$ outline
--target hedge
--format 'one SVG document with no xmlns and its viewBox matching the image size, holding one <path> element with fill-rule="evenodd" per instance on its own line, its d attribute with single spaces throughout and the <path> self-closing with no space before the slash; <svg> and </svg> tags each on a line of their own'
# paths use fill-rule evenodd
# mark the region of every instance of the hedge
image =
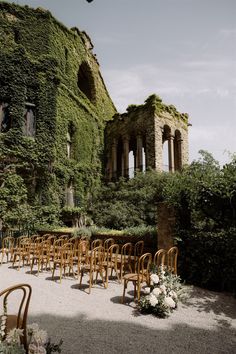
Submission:
<svg viewBox="0 0 236 354">
<path fill-rule="evenodd" d="M 212 232 L 202 232 L 186 231 L 180 235 L 180 240 L 178 240 L 178 246 L 180 251 L 179 262 L 179 272 L 181 276 L 186 282 L 216 291 L 231 291 L 236 293 L 236 228 L 231 228 L 231 229 Z"/>
</svg>

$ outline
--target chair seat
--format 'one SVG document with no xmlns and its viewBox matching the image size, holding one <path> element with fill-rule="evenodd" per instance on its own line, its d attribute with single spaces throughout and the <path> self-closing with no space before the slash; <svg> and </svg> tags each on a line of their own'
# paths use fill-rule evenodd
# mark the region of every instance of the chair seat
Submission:
<svg viewBox="0 0 236 354">
<path fill-rule="evenodd" d="M 144 274 L 140 274 L 138 275 L 138 273 L 127 273 L 129 274 L 125 274 L 123 277 L 124 280 L 131 281 L 138 281 L 138 277 L 140 278 L 140 281 L 145 282 L 147 281 L 147 276 Z"/>
</svg>

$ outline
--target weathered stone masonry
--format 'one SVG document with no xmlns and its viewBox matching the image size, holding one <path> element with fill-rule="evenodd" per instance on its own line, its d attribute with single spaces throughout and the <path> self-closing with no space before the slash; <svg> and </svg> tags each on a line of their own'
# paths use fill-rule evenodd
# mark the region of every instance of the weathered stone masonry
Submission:
<svg viewBox="0 0 236 354">
<path fill-rule="evenodd" d="M 108 180 L 115 179 L 121 176 L 125 177 L 129 177 L 129 154 L 132 150 L 134 157 L 134 169 L 141 171 L 151 168 L 159 171 L 163 170 L 163 143 L 168 140 L 168 157 L 169 161 L 168 166 L 170 172 L 181 170 L 182 166 L 188 163 L 188 115 L 178 113 L 174 106 L 165 106 L 157 95 L 152 95 L 146 101 L 144 105 L 128 107 L 128 112 L 123 114 L 116 114 L 114 120 L 107 123 L 105 134 L 106 174 Z"/>
</svg>

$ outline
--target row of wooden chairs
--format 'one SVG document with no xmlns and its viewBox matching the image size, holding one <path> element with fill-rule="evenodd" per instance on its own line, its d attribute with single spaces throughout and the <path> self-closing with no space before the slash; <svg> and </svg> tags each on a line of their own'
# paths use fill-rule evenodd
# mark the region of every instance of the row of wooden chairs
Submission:
<svg viewBox="0 0 236 354">
<path fill-rule="evenodd" d="M 127 243 L 120 248 L 112 238 L 106 239 L 103 244 L 102 240 L 98 239 L 91 242 L 75 238 L 68 239 L 68 236 L 62 236 L 58 239 L 54 236 L 45 234 L 42 238 L 36 235 L 31 237 L 22 237 L 18 239 L 16 246 L 13 242 L 12 238 L 3 239 L 3 248 L 1 249 L 2 257 L 6 255 L 8 261 L 10 255 L 13 267 L 18 261 L 18 270 L 21 264 L 24 266 L 25 264 L 29 265 L 32 274 L 34 266 L 37 266 L 37 274 L 45 268 L 51 270 L 53 280 L 57 269 L 60 271 L 60 283 L 63 275 L 69 274 L 80 277 L 80 287 L 85 273 L 89 273 L 89 294 L 93 285 L 95 273 L 97 279 L 99 274 L 105 289 L 108 285 L 109 271 L 112 275 L 114 270 L 119 281 L 121 281 L 127 272 L 130 274 L 139 274 L 138 267 L 140 267 L 140 259 L 143 254 L 144 245 L 144 241 L 139 241 L 134 245 Z M 152 262 L 158 267 L 165 264 L 170 271 L 177 274 L 177 257 L 178 253 L 177 246 L 168 251 L 162 250 L 157 251 L 153 258 Z M 145 261 L 147 265 L 150 264 L 147 257 Z M 127 284 L 127 275 L 124 281 L 126 287 Z"/>
<path fill-rule="evenodd" d="M 125 299 L 125 292 L 127 288 L 128 283 L 131 282 L 134 284 L 134 299 L 140 299 L 141 287 L 143 283 L 150 284 L 150 269 L 151 265 L 155 266 L 157 272 L 161 270 L 161 267 L 166 267 L 166 270 L 176 275 L 177 275 L 177 265 L 178 249 L 175 245 L 167 251 L 163 249 L 158 250 L 155 254 L 153 258 L 151 253 L 145 253 L 139 258 L 137 272 L 125 274 L 123 278 L 124 280 L 124 286 L 123 290 L 122 303 L 124 303 Z"/>
</svg>

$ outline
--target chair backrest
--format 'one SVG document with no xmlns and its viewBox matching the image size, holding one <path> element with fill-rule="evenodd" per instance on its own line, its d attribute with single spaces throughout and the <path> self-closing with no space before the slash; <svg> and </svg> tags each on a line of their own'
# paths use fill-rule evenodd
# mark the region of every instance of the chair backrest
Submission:
<svg viewBox="0 0 236 354">
<path fill-rule="evenodd" d="M 90 245 L 88 240 L 84 240 L 80 239 L 78 245 L 78 262 L 80 265 L 83 261 L 83 263 L 88 263 L 89 257 L 89 247 Z"/>
<path fill-rule="evenodd" d="M 99 247 L 95 247 L 91 252 L 90 259 L 90 269 L 92 270 L 96 268 L 96 266 L 98 266 L 102 267 L 104 261 L 105 255 L 105 251 L 103 246 L 97 246 Z"/>
<path fill-rule="evenodd" d="M 141 256 L 143 254 L 144 246 L 144 242 L 145 241 L 141 240 L 137 242 L 136 242 L 134 246 L 134 256 L 137 257 Z"/>
<path fill-rule="evenodd" d="M 152 262 L 152 254 L 150 253 L 145 253 L 139 258 L 138 267 L 138 272 L 139 276 L 138 278 L 140 282 L 143 282 L 144 278 L 149 277 L 150 270 L 150 266 Z"/>
<path fill-rule="evenodd" d="M 2 249 L 7 250 L 12 250 L 14 248 L 15 238 L 13 237 L 9 236 L 4 238 L 3 237 L 2 245 Z"/>
<path fill-rule="evenodd" d="M 160 266 L 164 266 L 165 265 L 166 255 L 167 253 L 165 249 L 161 249 L 157 251 L 154 256 L 153 261 L 154 264 L 157 268 L 157 270 Z"/>
<path fill-rule="evenodd" d="M 127 256 L 130 257 L 132 252 L 133 247 L 132 243 L 128 242 L 130 243 L 126 243 L 122 246 L 121 251 L 121 256 L 123 257 Z"/>
<path fill-rule="evenodd" d="M 61 260 L 64 261 L 68 261 L 73 257 L 74 251 L 74 247 L 73 243 L 68 242 L 66 243 L 62 246 L 61 253 Z"/>
<path fill-rule="evenodd" d="M 105 250 L 106 253 L 112 244 L 113 245 L 115 242 L 115 240 L 113 238 L 109 238 L 105 240 L 103 245 Z"/>
<path fill-rule="evenodd" d="M 92 241 L 91 244 L 91 250 L 92 250 L 97 247 L 102 246 L 103 241 L 100 239 L 96 239 Z"/>
<path fill-rule="evenodd" d="M 6 316 L 8 313 L 9 301 L 11 296 L 13 293 L 18 294 L 17 298 L 18 308 L 16 317 L 15 328 L 18 328 L 23 329 L 23 333 L 22 342 L 23 343 L 26 350 L 27 350 L 27 332 L 26 330 L 28 311 L 29 306 L 32 290 L 31 286 L 28 284 L 19 284 L 14 286 L 13 286 L 6 289 L 1 292 L 0 293 L 0 298 L 2 301 L 1 303 L 3 307 L 6 311 Z M 12 297 L 13 298 L 14 297 L 14 304 L 16 303 L 15 296 Z"/>
<path fill-rule="evenodd" d="M 119 252 L 119 245 L 117 244 L 112 244 L 107 251 L 107 252 L 105 251 L 107 256 L 106 257 L 107 264 L 109 264 L 109 262 L 115 262 L 113 263 L 117 264 L 117 260 Z"/>
<path fill-rule="evenodd" d="M 167 253 L 167 266 L 168 270 L 176 275 L 177 275 L 177 264 L 178 252 L 178 248 L 175 246 L 174 246 L 170 248 Z"/>
</svg>

